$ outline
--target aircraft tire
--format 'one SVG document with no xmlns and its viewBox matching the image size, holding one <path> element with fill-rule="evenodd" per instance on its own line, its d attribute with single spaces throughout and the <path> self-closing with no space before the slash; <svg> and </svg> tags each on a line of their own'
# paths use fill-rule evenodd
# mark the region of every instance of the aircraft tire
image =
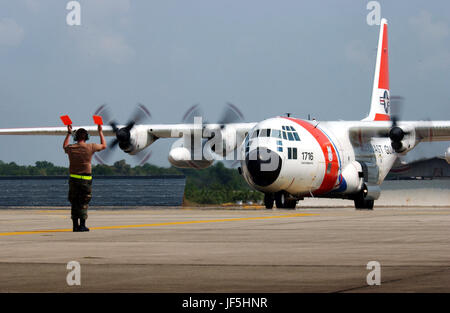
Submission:
<svg viewBox="0 0 450 313">
<path fill-rule="evenodd" d="M 276 207 L 279 208 L 286 208 L 286 204 L 287 196 L 286 192 L 282 191 L 280 191 L 275 194 L 275 199 Z"/>
<path fill-rule="evenodd" d="M 374 204 L 374 200 L 365 200 L 365 209 L 369 210 L 373 210 Z"/>
<path fill-rule="evenodd" d="M 275 194 L 275 199 L 276 207 L 279 208 L 295 209 L 297 202 L 297 200 L 295 199 L 289 199 L 288 197 L 288 193 L 284 191 L 280 191 Z"/>
<path fill-rule="evenodd" d="M 286 203 L 286 208 L 295 209 L 296 207 L 297 201 L 294 199 L 289 199 L 291 200 L 287 200 Z"/>
<path fill-rule="evenodd" d="M 274 195 L 270 193 L 265 193 L 264 198 L 264 202 L 266 209 L 272 209 L 274 205 Z"/>
<path fill-rule="evenodd" d="M 374 200 L 368 200 L 359 198 L 354 200 L 355 205 L 355 209 L 360 210 L 373 210 L 374 204 Z"/>
</svg>

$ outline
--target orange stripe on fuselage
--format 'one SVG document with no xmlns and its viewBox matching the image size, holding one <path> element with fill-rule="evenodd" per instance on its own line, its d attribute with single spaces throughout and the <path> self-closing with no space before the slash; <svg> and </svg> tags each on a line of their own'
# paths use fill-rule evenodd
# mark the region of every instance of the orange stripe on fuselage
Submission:
<svg viewBox="0 0 450 313">
<path fill-rule="evenodd" d="M 339 165 L 338 161 L 337 154 L 332 144 L 329 139 L 321 130 L 307 122 L 299 119 L 284 117 L 285 118 L 292 121 L 296 123 L 308 131 L 316 140 L 319 144 L 322 150 L 324 156 L 325 164 L 325 170 L 323 179 L 321 184 L 319 188 L 313 192 L 314 195 L 318 195 L 323 194 L 332 190 L 335 186 L 338 176 L 339 169 Z M 328 152 L 327 147 L 331 148 L 333 159 L 331 162 L 328 161 Z M 330 162 L 331 164 L 331 168 L 328 174 L 327 172 L 327 167 Z"/>
</svg>

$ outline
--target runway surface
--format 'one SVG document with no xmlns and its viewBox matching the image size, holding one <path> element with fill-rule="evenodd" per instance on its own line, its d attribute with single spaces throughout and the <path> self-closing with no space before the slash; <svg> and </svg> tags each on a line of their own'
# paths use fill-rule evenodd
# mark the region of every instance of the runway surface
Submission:
<svg viewBox="0 0 450 313">
<path fill-rule="evenodd" d="M 377 208 L 373 211 L 358 211 L 346 207 L 329 209 L 266 210 L 262 209 L 171 209 L 153 208 L 138 210 L 90 210 L 88 222 L 90 233 L 72 233 L 69 210 L 0 210 L 0 292 L 281 292 L 450 292 L 450 208 Z M 370 270 L 365 268 L 369 261 L 378 261 L 381 265 L 381 286 L 367 286 L 366 277 Z M 67 286 L 67 263 L 74 260 L 81 264 L 81 286 Z"/>
</svg>

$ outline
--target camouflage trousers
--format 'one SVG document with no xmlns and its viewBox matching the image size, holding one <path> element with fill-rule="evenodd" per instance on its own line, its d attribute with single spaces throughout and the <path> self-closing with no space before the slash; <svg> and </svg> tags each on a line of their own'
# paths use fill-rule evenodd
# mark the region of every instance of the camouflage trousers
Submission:
<svg viewBox="0 0 450 313">
<path fill-rule="evenodd" d="M 71 216 L 73 220 L 78 218 L 87 220 L 88 215 L 87 213 L 88 209 L 88 205 L 92 197 L 92 180 L 87 180 L 72 178 L 72 176 L 69 180 L 69 188 L 68 199 L 71 204 Z"/>
</svg>

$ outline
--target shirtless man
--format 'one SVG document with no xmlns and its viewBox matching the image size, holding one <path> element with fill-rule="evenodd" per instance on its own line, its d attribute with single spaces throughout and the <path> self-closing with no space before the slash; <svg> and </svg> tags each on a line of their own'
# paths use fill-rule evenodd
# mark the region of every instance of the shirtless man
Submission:
<svg viewBox="0 0 450 313">
<path fill-rule="evenodd" d="M 89 134 L 85 129 L 81 128 L 76 131 L 74 136 L 75 144 L 69 144 L 70 137 L 72 134 L 72 126 L 68 124 L 68 132 L 64 141 L 63 147 L 69 158 L 70 164 L 69 190 L 68 199 L 71 203 L 71 217 L 73 221 L 73 232 L 80 232 L 89 231 L 86 224 L 88 205 L 92 197 L 92 174 L 91 161 L 93 154 L 106 148 L 106 142 L 102 130 L 102 126 L 98 124 L 98 128 L 101 144 L 89 143 L 85 143 L 89 138 Z"/>
</svg>

